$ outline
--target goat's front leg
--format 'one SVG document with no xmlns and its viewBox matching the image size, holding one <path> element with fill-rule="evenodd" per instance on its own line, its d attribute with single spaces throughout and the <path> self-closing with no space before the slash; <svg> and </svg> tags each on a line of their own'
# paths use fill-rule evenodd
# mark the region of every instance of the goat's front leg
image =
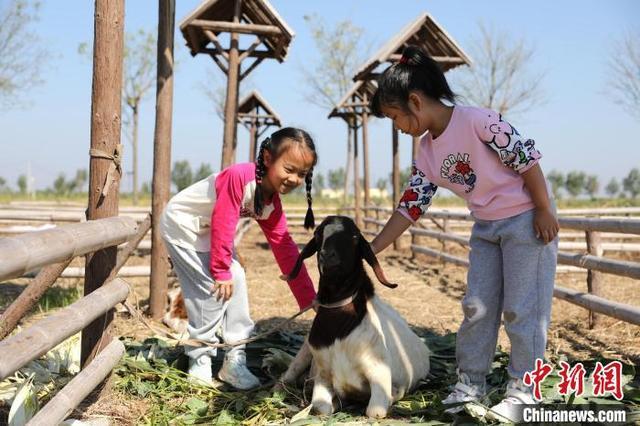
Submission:
<svg viewBox="0 0 640 426">
<path fill-rule="evenodd" d="M 333 403 L 334 393 L 328 376 L 317 366 L 318 372 L 315 376 L 312 397 L 312 404 L 314 411 L 322 415 L 329 415 L 333 413 L 334 409 Z"/>
<path fill-rule="evenodd" d="M 299 351 L 289 366 L 287 370 L 282 377 L 281 381 L 286 384 L 294 384 L 300 375 L 304 372 L 311 362 L 312 356 L 307 339 L 306 338 Z"/>
<path fill-rule="evenodd" d="M 366 416 L 374 418 L 382 418 L 386 417 L 389 408 L 393 401 L 392 396 L 392 379 L 391 370 L 388 362 L 384 362 L 384 360 L 379 360 L 369 365 L 365 372 L 365 375 L 370 385 L 371 395 L 366 411 Z"/>
</svg>

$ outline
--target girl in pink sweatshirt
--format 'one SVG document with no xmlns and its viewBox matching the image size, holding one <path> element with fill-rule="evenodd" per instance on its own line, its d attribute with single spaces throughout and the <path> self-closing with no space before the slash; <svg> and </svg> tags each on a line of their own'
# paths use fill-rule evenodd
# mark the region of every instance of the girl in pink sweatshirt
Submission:
<svg viewBox="0 0 640 426">
<path fill-rule="evenodd" d="M 467 291 L 462 302 L 464 318 L 457 335 L 456 355 L 458 366 L 458 382 L 443 402 L 451 413 L 461 410 L 464 403 L 481 399 L 486 393 L 485 376 L 491 368 L 502 315 L 511 344 L 511 353 L 508 371 L 510 377 L 504 400 L 490 410 L 490 415 L 501 416 L 517 422 L 523 404 L 535 403 L 523 381 L 525 373 L 534 370 L 536 359 L 544 357 L 556 266 L 558 222 L 546 182 L 538 162 L 541 156 L 533 140 L 523 136 L 499 114 L 488 109 L 455 105 L 455 98 L 438 64 L 418 47 L 408 46 L 398 62 L 386 69 L 378 81 L 378 89 L 371 102 L 371 109 L 375 115 L 392 119 L 396 127 L 404 133 L 421 138 L 419 150 L 408 185 L 397 209 L 372 244 L 375 253 L 383 250 L 426 212 L 438 187 L 445 187 L 465 199 L 475 221 L 471 234 Z"/>
<path fill-rule="evenodd" d="M 280 196 L 289 193 L 304 183 L 306 188 L 308 206 L 304 228 L 314 228 L 311 191 L 313 168 L 318 160 L 312 138 L 304 130 L 293 128 L 282 128 L 262 142 L 256 163 L 235 164 L 192 185 L 175 195 L 166 206 L 161 223 L 163 236 L 181 286 L 189 319 L 188 330 L 191 338 L 217 343 L 219 333 L 227 344 L 248 338 L 254 326 L 249 314 L 246 280 L 244 271 L 236 259 L 234 247 L 234 238 L 236 227 L 241 216 L 255 219 L 263 231 L 282 273 L 288 273 L 293 267 L 298 256 L 297 246 L 289 234 Z M 259 381 L 247 368 L 244 346 L 236 346 L 227 352 L 217 377 L 238 389 L 249 389 L 260 385 Z M 189 375 L 209 384 L 212 380 L 211 357 L 216 354 L 215 348 L 205 347 L 186 347 L 185 352 L 189 358 Z M 316 293 L 305 269 L 297 278 L 287 283 L 302 310 L 311 304 Z"/>
</svg>

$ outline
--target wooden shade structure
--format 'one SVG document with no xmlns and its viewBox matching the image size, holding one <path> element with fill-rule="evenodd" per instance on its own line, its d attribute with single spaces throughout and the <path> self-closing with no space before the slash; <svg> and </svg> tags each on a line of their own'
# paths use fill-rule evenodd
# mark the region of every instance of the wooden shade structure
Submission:
<svg viewBox="0 0 640 426">
<path fill-rule="evenodd" d="M 359 68 L 353 81 L 366 81 L 378 78 L 383 67 L 394 63 L 400 59 L 403 51 L 409 45 L 417 45 L 426 51 L 442 68 L 445 72 L 461 65 L 470 65 L 472 62 L 470 58 L 439 24 L 428 13 L 423 13 L 417 19 L 410 23 L 400 32 L 386 43 L 381 49 Z M 393 198 L 394 204 L 398 204 L 400 196 L 398 140 L 398 129 L 392 128 L 393 171 L 392 176 Z M 418 140 L 414 137 L 413 152 L 415 156 Z"/>
<path fill-rule="evenodd" d="M 362 227 L 361 216 L 361 196 L 359 170 L 358 129 L 362 129 L 363 160 L 364 178 L 364 202 L 365 206 L 370 205 L 370 193 L 369 195 L 370 182 L 368 152 L 368 131 L 369 101 L 377 89 L 377 85 L 373 80 L 357 81 L 343 97 L 329 115 L 328 118 L 340 117 L 347 123 L 348 129 L 348 144 L 353 137 L 354 183 L 355 217 L 356 223 Z"/>
<path fill-rule="evenodd" d="M 239 104 L 237 117 L 239 122 L 245 126 L 250 131 L 249 161 L 254 163 L 256 156 L 256 150 L 257 140 L 269 127 L 274 126 L 281 127 L 281 121 L 278 115 L 264 99 L 259 92 L 254 90 L 243 99 Z"/>
<path fill-rule="evenodd" d="M 235 159 L 237 124 L 237 111 L 240 82 L 265 58 L 271 58 L 283 62 L 287 54 L 289 45 L 293 37 L 294 33 L 267 0 L 207 0 L 199 6 L 181 22 L 180 29 L 193 56 L 200 53 L 208 54 L 227 76 L 227 88 L 224 115 L 224 133 L 221 166 L 223 168 L 233 163 Z M 240 34 L 254 35 L 255 39 L 248 47 L 240 48 Z M 230 33 L 229 46 L 223 46 L 219 37 L 221 33 Z M 241 69 L 242 62 L 249 58 L 253 60 L 247 67 Z"/>
</svg>

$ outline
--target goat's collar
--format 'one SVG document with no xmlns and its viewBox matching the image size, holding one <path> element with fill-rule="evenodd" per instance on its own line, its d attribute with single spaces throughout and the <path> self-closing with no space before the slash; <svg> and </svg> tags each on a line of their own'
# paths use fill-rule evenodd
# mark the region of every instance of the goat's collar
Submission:
<svg viewBox="0 0 640 426">
<path fill-rule="evenodd" d="M 355 293 L 350 296 L 346 298 L 333 303 L 325 304 L 321 304 L 316 297 L 313 301 L 313 305 L 319 307 L 327 308 L 330 309 L 342 307 L 352 303 L 355 299 L 357 296 L 357 290 Z"/>
</svg>

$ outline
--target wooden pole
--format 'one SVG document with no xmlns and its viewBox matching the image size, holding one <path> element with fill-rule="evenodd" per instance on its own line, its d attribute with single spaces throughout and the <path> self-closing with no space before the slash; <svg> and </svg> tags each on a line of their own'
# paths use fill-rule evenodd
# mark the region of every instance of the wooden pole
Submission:
<svg viewBox="0 0 640 426">
<path fill-rule="evenodd" d="M 400 178 L 399 171 L 400 167 L 399 154 L 399 150 L 398 131 L 392 123 L 392 177 L 393 199 L 393 207 L 396 207 L 398 205 L 400 198 Z M 395 250 L 399 249 L 399 245 L 398 240 L 395 240 L 393 244 Z"/>
<path fill-rule="evenodd" d="M 363 156 L 364 182 L 364 201 L 365 207 L 371 206 L 370 193 L 370 179 L 369 160 L 368 137 L 368 114 L 366 110 L 362 114 L 362 134 Z M 366 103 L 366 97 L 365 100 Z"/>
<path fill-rule="evenodd" d="M 95 4 L 91 122 L 91 148 L 112 156 L 117 151 L 121 141 L 121 98 L 123 75 L 124 6 L 124 0 L 96 0 Z M 118 215 L 120 172 L 113 173 L 113 160 L 93 156 L 90 161 L 89 196 L 87 214 L 87 220 L 93 220 Z M 116 246 L 96 251 L 87 257 L 84 293 L 89 294 L 102 286 L 115 265 L 117 253 Z M 109 311 L 89 325 L 82 333 L 82 344 L 81 365 L 85 365 L 111 340 L 110 333 L 113 312 Z M 109 190 L 103 195 L 104 185 L 108 185 Z M 108 173 L 111 166 L 112 172 Z M 107 181 L 112 177 L 113 181 Z"/>
<path fill-rule="evenodd" d="M 229 58 L 228 63 L 227 90 L 225 104 L 225 116 L 221 170 L 234 163 L 235 159 L 235 150 L 237 126 L 237 117 L 238 95 L 240 66 L 239 55 L 239 32 L 230 32 L 230 47 L 228 52 Z M 242 0 L 235 0 L 233 23 L 236 24 L 240 22 L 240 18 L 242 7 Z"/>
<path fill-rule="evenodd" d="M 355 217 L 355 221 L 358 227 L 362 227 L 361 195 L 360 180 L 359 172 L 358 141 L 358 132 L 357 119 L 355 115 L 350 119 L 351 126 L 351 130 L 353 133 L 354 150 L 353 151 L 354 175 L 354 185 Z"/>
<path fill-rule="evenodd" d="M 251 119 L 250 133 L 249 156 L 249 162 L 255 162 L 256 158 L 257 132 L 258 134 L 258 124 L 257 119 Z"/>
<path fill-rule="evenodd" d="M 157 49 L 157 76 L 156 109 L 154 141 L 154 162 L 152 188 L 152 235 L 150 289 L 150 315 L 155 319 L 160 319 L 164 313 L 166 300 L 167 286 L 167 273 L 169 269 L 168 256 L 161 233 L 160 224 L 162 213 L 170 197 L 171 141 L 173 97 L 174 32 L 175 20 L 175 0 L 159 0 L 159 15 Z"/>
<path fill-rule="evenodd" d="M 15 335 L 11 336 L 0 342 L 0 382 L 29 362 L 40 357 L 65 339 L 84 329 L 90 322 L 100 318 L 117 304 L 125 300 L 129 292 L 129 285 L 121 279 L 117 278 L 95 291 L 70 305 L 42 319 Z"/>
<path fill-rule="evenodd" d="M 36 426 L 48 424 L 56 425 L 60 423 L 92 392 L 111 372 L 125 353 L 125 346 L 118 340 L 114 340 L 81 372 L 77 375 L 44 406 L 27 424 L 27 426 Z"/>
<path fill-rule="evenodd" d="M 588 252 L 590 255 L 602 257 L 603 253 L 603 249 L 601 243 L 601 237 L 600 232 L 586 231 L 585 234 Z M 600 296 L 600 289 L 602 282 L 602 278 L 601 273 L 591 269 L 589 269 L 587 273 L 587 285 L 588 293 L 596 296 Z M 594 311 L 590 310 L 589 313 L 589 328 L 592 329 L 597 326 L 601 319 Z"/>
</svg>

